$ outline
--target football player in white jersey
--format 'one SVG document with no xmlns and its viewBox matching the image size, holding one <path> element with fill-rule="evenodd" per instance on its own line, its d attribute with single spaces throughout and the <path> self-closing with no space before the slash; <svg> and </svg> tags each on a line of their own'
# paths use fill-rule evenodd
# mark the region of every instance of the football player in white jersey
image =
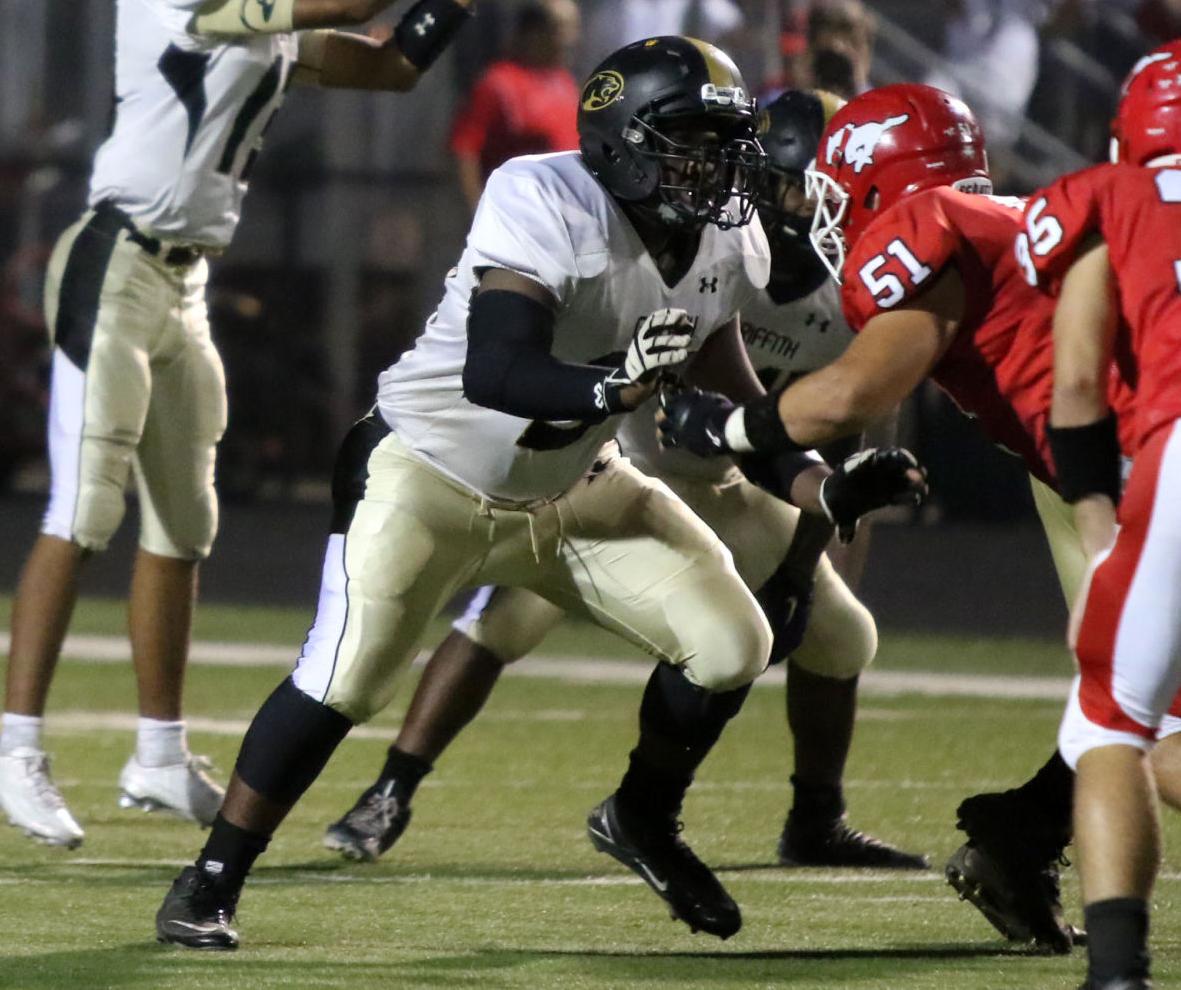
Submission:
<svg viewBox="0 0 1181 990">
<path fill-rule="evenodd" d="M 78 574 L 86 557 L 105 549 L 123 518 L 125 484 L 134 473 L 142 526 L 130 593 L 130 633 L 141 715 L 135 751 L 120 774 L 121 805 L 166 810 L 208 826 L 223 794 L 188 751 L 180 709 L 198 564 L 210 551 L 217 520 L 213 457 L 227 418 L 223 367 L 209 334 L 204 296 L 209 258 L 225 250 L 237 225 L 250 167 L 269 122 L 291 81 L 374 90 L 409 90 L 467 18 L 472 0 L 416 0 L 386 45 L 326 28 L 363 22 L 393 0 L 118 0 L 116 30 L 116 110 L 112 133 L 96 153 L 86 213 L 57 240 L 46 279 L 46 316 L 53 344 L 49 439 L 52 480 L 48 508 L 19 584 L 14 605 L 0 754 L 0 804 L 12 823 L 43 842 L 74 847 L 84 836 L 52 781 L 40 736 L 46 697 L 74 604 Z"/>
<path fill-rule="evenodd" d="M 741 347 L 736 313 L 768 279 L 768 244 L 754 216 L 754 191 L 763 156 L 754 135 L 754 107 L 730 58 L 693 38 L 666 37 L 637 42 L 611 55 L 584 85 L 579 116 L 581 151 L 512 159 L 490 176 L 458 265 L 446 278 L 443 299 L 414 347 L 379 377 L 377 406 L 348 434 L 338 458 L 334 487 L 336 517 L 326 554 L 316 618 L 294 670 L 261 707 L 244 739 L 226 797 L 199 859 L 178 876 L 157 914 L 157 938 L 193 948 L 233 949 L 239 943 L 231 922 L 246 875 L 274 831 L 353 725 L 387 705 L 428 624 L 449 598 L 464 587 L 492 584 L 528 589 L 609 629 L 662 662 L 668 681 L 645 695 L 646 726 L 623 788 L 594 811 L 605 849 L 654 878 L 653 885 L 687 923 L 725 937 L 740 927 L 739 910 L 710 871 L 679 838 L 675 819 L 681 794 L 703 752 L 699 737 L 724 725 L 711 711 L 730 711 L 767 662 L 772 639 L 768 624 L 722 543 L 667 487 L 634 469 L 611 441 L 621 415 L 651 397 L 662 373 L 678 370 L 730 393 L 762 393 Z M 777 462 L 782 489 L 810 510 L 856 502 L 837 515 L 842 522 L 923 486 L 912 459 L 900 455 L 854 471 L 831 471 L 811 454 Z"/>
<path fill-rule="evenodd" d="M 776 638 L 770 661 L 788 660 L 787 714 L 794 739 L 794 802 L 778 846 L 781 863 L 894 868 L 925 868 L 927 861 L 852 829 L 846 821 L 841 782 L 852 736 L 859 673 L 873 660 L 877 641 L 873 619 L 819 553 L 832 532 L 826 520 L 801 513 L 750 485 L 731 463 L 701 459 L 658 447 L 651 404 L 622 423 L 618 436 L 624 453 L 644 472 L 661 479 L 716 531 L 733 553 L 736 567 L 766 612 Z M 455 736 L 481 709 L 504 666 L 530 652 L 563 617 L 561 608 L 524 589 L 482 589 L 428 663 L 378 779 L 362 793 L 351 810 L 326 830 L 325 844 L 353 859 L 373 861 L 393 845 L 408 825 L 414 791 Z M 759 138 L 768 157 L 766 182 L 757 207 L 771 250 L 770 281 L 742 308 L 741 329 L 748 356 L 765 388 L 775 388 L 838 357 L 853 336 L 840 311 L 839 291 L 809 243 L 811 211 L 803 202 L 804 169 L 815 156 L 818 138 L 837 100 L 828 95 L 788 91 L 766 108 Z"/>
</svg>

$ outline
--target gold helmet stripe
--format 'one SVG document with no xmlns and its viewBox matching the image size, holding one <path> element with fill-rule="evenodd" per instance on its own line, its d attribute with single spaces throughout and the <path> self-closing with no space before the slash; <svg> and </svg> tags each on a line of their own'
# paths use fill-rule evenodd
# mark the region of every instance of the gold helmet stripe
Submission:
<svg viewBox="0 0 1181 990">
<path fill-rule="evenodd" d="M 825 126 L 830 122 L 832 117 L 848 102 L 841 97 L 829 91 L 821 89 L 813 89 L 807 91 L 819 100 L 822 106 Z"/>
<path fill-rule="evenodd" d="M 729 56 L 713 45 L 695 38 L 685 37 L 685 40 L 698 50 L 702 56 L 708 72 L 710 82 L 717 87 L 729 87 L 742 86 L 741 77 L 736 66 Z"/>
</svg>

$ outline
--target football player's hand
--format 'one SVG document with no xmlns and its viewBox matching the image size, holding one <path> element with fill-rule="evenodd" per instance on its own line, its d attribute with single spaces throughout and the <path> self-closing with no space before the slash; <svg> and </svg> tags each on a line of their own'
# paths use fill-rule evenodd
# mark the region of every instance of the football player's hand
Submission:
<svg viewBox="0 0 1181 990">
<path fill-rule="evenodd" d="M 729 453 L 730 449 L 725 440 L 725 423 L 736 406 L 722 394 L 694 389 L 677 390 L 666 388 L 660 392 L 660 407 L 656 419 L 659 441 L 663 447 L 684 449 L 700 457 L 714 457 Z"/>
<path fill-rule="evenodd" d="M 610 373 L 604 381 L 607 408 L 614 411 L 634 409 L 647 400 L 654 391 L 662 372 L 667 372 L 687 359 L 696 321 L 683 309 L 665 308 L 654 312 L 640 320 L 636 327 L 622 365 Z"/>
<path fill-rule="evenodd" d="M 858 518 L 875 509 L 894 504 L 920 505 L 928 492 L 926 473 L 910 451 L 903 448 L 869 448 L 847 458 L 822 483 L 819 496 L 821 505 L 830 521 L 836 526 L 839 539 L 846 544 L 854 538 Z"/>
</svg>

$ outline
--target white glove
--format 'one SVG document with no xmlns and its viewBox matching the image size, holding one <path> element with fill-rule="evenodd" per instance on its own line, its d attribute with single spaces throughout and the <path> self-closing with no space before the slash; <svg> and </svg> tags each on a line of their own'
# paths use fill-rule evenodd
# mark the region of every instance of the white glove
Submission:
<svg viewBox="0 0 1181 990">
<path fill-rule="evenodd" d="M 604 380 L 602 389 L 603 409 L 612 413 L 627 410 L 618 393 L 629 386 L 650 384 L 661 371 L 687 360 L 697 320 L 682 309 L 667 308 L 655 311 L 638 321 L 623 364 L 609 373 Z"/>
</svg>

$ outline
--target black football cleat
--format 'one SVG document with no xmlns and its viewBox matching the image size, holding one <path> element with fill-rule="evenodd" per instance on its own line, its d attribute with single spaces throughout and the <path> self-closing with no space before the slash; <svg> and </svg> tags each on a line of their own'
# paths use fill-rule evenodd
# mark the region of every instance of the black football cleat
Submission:
<svg viewBox="0 0 1181 990">
<path fill-rule="evenodd" d="M 339 852 L 349 859 L 367 862 L 374 862 L 397 841 L 407 827 L 411 817 L 411 807 L 402 802 L 395 792 L 395 782 L 391 780 L 380 780 L 361 794 L 354 806 L 341 818 L 327 828 L 323 842 L 326 847 Z"/>
<path fill-rule="evenodd" d="M 844 813 L 837 818 L 805 819 L 793 813 L 789 814 L 777 846 L 779 865 L 810 867 L 851 867 L 876 869 L 927 870 L 930 865 L 926 856 L 907 852 L 850 827 Z"/>
<path fill-rule="evenodd" d="M 1137 977 L 1126 977 L 1101 983 L 1096 982 L 1089 978 L 1077 990 L 1152 990 L 1153 984 L 1148 978 L 1135 976 Z"/>
<path fill-rule="evenodd" d="M 739 908 L 710 869 L 700 860 L 680 837 L 681 823 L 673 816 L 655 816 L 645 819 L 629 816 L 625 824 L 621 819 L 617 795 L 612 795 L 589 813 L 587 826 L 589 838 L 596 849 L 611 856 L 638 875 L 668 904 L 673 917 L 685 922 L 693 932 L 704 931 L 724 940 L 738 932 L 743 924 Z"/>
<path fill-rule="evenodd" d="M 1065 923 L 1060 896 L 1059 865 L 1066 862 L 1063 855 L 1067 837 L 1047 829 L 1024 801 L 1010 793 L 976 795 L 960 803 L 958 827 L 967 833 L 969 841 L 952 855 L 945 869 L 945 877 L 961 898 L 974 905 L 999 932 L 1012 941 L 1033 941 L 1039 949 L 1056 954 L 1069 953 L 1075 944 L 1082 944 L 1086 935 Z"/>
<path fill-rule="evenodd" d="M 193 866 L 189 866 L 175 879 L 156 916 L 157 941 L 194 949 L 217 950 L 236 950 L 239 945 L 238 934 L 231 926 L 235 913 L 238 893 L 226 889 L 225 885 Z"/>
</svg>

